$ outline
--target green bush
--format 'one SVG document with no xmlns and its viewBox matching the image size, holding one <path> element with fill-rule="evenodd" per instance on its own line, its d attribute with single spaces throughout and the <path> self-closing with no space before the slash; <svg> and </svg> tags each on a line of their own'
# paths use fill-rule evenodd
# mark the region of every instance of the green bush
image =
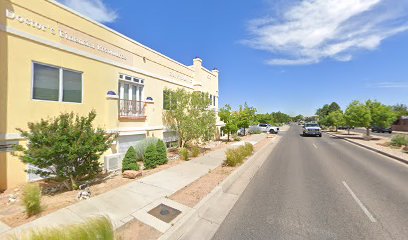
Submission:
<svg viewBox="0 0 408 240">
<path fill-rule="evenodd" d="M 254 148 L 252 144 L 250 143 L 244 143 L 246 144 L 242 147 L 244 155 L 245 155 L 245 157 L 252 155 L 252 154 L 254 150 Z"/>
<path fill-rule="evenodd" d="M 188 161 L 189 159 L 189 151 L 185 148 L 181 148 L 179 152 L 180 155 L 182 160 Z"/>
<path fill-rule="evenodd" d="M 165 143 L 162 140 L 158 140 L 156 145 L 157 153 L 157 160 L 158 160 L 157 164 L 160 165 L 166 164 L 168 161 L 167 155 L 167 151 Z"/>
<path fill-rule="evenodd" d="M 257 129 L 252 129 L 247 132 L 250 134 L 260 134 L 263 132 L 261 130 Z"/>
<path fill-rule="evenodd" d="M 158 155 L 157 148 L 155 144 L 150 144 L 146 149 L 144 157 L 144 168 L 147 169 L 151 169 L 156 168 L 156 167 L 158 164 Z"/>
<path fill-rule="evenodd" d="M 61 227 L 47 228 L 38 230 L 34 230 L 27 233 L 21 238 L 16 238 L 14 239 L 33 240 L 41 240 L 45 239 L 50 240 L 71 240 L 75 239 L 82 240 L 93 240 L 97 239 L 106 240 L 114 240 L 115 236 L 113 226 L 111 222 L 108 218 L 104 217 L 98 217 L 89 220 L 81 224 L 77 224 L 68 226 Z"/>
<path fill-rule="evenodd" d="M 200 148 L 197 146 L 193 146 L 191 150 L 191 156 L 194 157 L 198 157 L 201 152 Z"/>
<path fill-rule="evenodd" d="M 234 141 L 240 141 L 241 139 L 239 136 L 234 134 L 233 136 L 232 136 Z"/>
<path fill-rule="evenodd" d="M 234 167 L 242 163 L 245 158 L 253 154 L 253 145 L 249 143 L 247 143 L 243 146 L 241 146 L 237 148 L 232 149 L 228 149 L 226 152 L 226 159 L 224 163 L 225 165 Z"/>
<path fill-rule="evenodd" d="M 22 201 L 24 205 L 28 217 L 35 215 L 41 212 L 42 211 L 41 202 L 41 190 L 40 186 L 36 183 L 31 183 L 33 184 L 28 184 L 24 187 L 23 192 Z"/>
<path fill-rule="evenodd" d="M 139 170 L 139 166 L 136 160 L 136 154 L 135 150 L 131 145 L 127 151 L 124 158 L 122 162 L 122 172 L 126 170 L 133 170 L 137 171 Z"/>
<path fill-rule="evenodd" d="M 94 127 L 93 122 L 96 117 L 96 112 L 92 111 L 86 116 L 81 116 L 74 113 L 63 113 L 54 118 L 43 119 L 38 122 L 32 122 L 28 123 L 28 131 L 17 129 L 29 144 L 25 145 L 18 145 L 15 150 L 23 163 L 30 164 L 38 168 L 34 169 L 27 170 L 43 177 L 55 177 L 55 180 L 63 182 L 67 189 L 76 189 L 79 181 L 85 178 L 89 179 L 98 175 L 102 171 L 100 158 L 104 152 L 110 149 L 117 134 L 107 133 L 104 129 Z"/>
<path fill-rule="evenodd" d="M 404 147 L 402 151 L 405 153 L 408 153 L 408 145 Z"/>
<path fill-rule="evenodd" d="M 407 147 L 408 143 L 408 136 L 403 134 L 399 134 L 394 136 L 391 138 L 391 145 L 393 146 L 400 147 L 406 145 Z"/>
<path fill-rule="evenodd" d="M 138 142 L 134 147 L 136 154 L 136 161 L 140 162 L 144 161 L 145 152 L 148 146 L 152 145 L 156 145 L 158 141 L 158 139 L 154 137 L 148 137 Z"/>
</svg>

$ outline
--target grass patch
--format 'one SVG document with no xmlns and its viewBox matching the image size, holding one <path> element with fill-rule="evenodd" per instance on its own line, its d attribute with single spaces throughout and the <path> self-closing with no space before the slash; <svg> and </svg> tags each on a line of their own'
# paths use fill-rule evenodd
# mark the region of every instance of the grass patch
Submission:
<svg viewBox="0 0 408 240">
<path fill-rule="evenodd" d="M 194 157 L 198 157 L 201 152 L 199 147 L 197 146 L 193 146 L 191 149 L 191 156 Z"/>
<path fill-rule="evenodd" d="M 10 239 L 35 240 L 45 240 L 43 239 L 52 240 L 98 240 L 96 239 L 105 240 L 114 240 L 115 236 L 113 226 L 110 220 L 106 217 L 98 217 L 89 220 L 81 224 L 77 224 L 68 226 L 51 228 L 47 228 L 38 230 L 33 230 L 25 234 L 21 238 L 13 237 Z"/>
<path fill-rule="evenodd" d="M 243 163 L 244 159 L 249 156 L 252 155 L 254 149 L 253 145 L 249 143 L 245 143 L 245 145 L 237 148 L 232 149 L 228 149 L 226 152 L 226 159 L 224 163 L 224 165 L 234 167 Z"/>
<path fill-rule="evenodd" d="M 179 152 L 180 155 L 182 160 L 187 161 L 189 160 L 189 151 L 185 148 L 181 148 Z"/>
<path fill-rule="evenodd" d="M 396 147 L 400 147 L 406 145 L 404 146 L 408 146 L 408 136 L 403 134 L 399 134 L 394 136 L 391 138 L 391 145 Z"/>
<path fill-rule="evenodd" d="M 22 201 L 26 212 L 28 217 L 35 215 L 41 212 L 42 211 L 41 202 L 41 189 L 38 183 L 31 183 L 33 184 L 28 184 L 24 187 Z"/>
</svg>

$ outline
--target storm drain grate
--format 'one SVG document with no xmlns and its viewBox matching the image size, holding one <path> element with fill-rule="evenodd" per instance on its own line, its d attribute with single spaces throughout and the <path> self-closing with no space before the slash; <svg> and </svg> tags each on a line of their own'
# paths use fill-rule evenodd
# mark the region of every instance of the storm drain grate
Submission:
<svg viewBox="0 0 408 240">
<path fill-rule="evenodd" d="M 182 212 L 178 210 L 164 204 L 161 204 L 147 212 L 149 213 L 149 214 L 167 223 L 169 223 L 179 215 Z"/>
</svg>

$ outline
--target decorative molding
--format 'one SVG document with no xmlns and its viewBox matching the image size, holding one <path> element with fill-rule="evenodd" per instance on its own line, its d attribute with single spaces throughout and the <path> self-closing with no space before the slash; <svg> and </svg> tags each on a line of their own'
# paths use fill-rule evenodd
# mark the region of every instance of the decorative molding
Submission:
<svg viewBox="0 0 408 240">
<path fill-rule="evenodd" d="M 19 140 L 25 139 L 18 133 L 7 133 L 5 134 L 0 134 L 0 141 Z"/>
<path fill-rule="evenodd" d="M 193 87 L 189 85 L 177 82 L 167 77 L 161 76 L 157 74 L 134 67 L 131 67 L 124 64 L 115 62 L 115 61 L 100 57 L 90 53 L 80 50 L 58 43 L 44 39 L 22 31 L 16 29 L 11 27 L 0 24 L 0 30 L 17 36 L 31 40 L 35 42 L 39 43 L 58 49 L 72 53 L 81 56 L 94 60 L 107 64 L 117 67 L 135 72 L 140 74 L 158 79 L 167 82 L 184 87 L 191 89 L 193 89 Z"/>
</svg>

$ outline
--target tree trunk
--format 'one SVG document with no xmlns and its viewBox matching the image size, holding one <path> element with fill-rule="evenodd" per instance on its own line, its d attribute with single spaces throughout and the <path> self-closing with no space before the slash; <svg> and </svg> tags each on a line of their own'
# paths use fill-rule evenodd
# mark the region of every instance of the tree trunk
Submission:
<svg viewBox="0 0 408 240">
<path fill-rule="evenodd" d="M 227 136 L 227 142 L 231 141 L 230 140 L 230 133 L 228 131 Z"/>
<path fill-rule="evenodd" d="M 348 135 L 350 135 L 350 126 L 348 129 Z"/>
<path fill-rule="evenodd" d="M 78 188 L 78 186 L 75 179 L 71 174 L 70 176 L 71 186 L 71 190 L 77 190 Z"/>
<path fill-rule="evenodd" d="M 370 132 L 369 128 L 366 128 L 366 134 L 368 138 L 370 136 Z"/>
</svg>

